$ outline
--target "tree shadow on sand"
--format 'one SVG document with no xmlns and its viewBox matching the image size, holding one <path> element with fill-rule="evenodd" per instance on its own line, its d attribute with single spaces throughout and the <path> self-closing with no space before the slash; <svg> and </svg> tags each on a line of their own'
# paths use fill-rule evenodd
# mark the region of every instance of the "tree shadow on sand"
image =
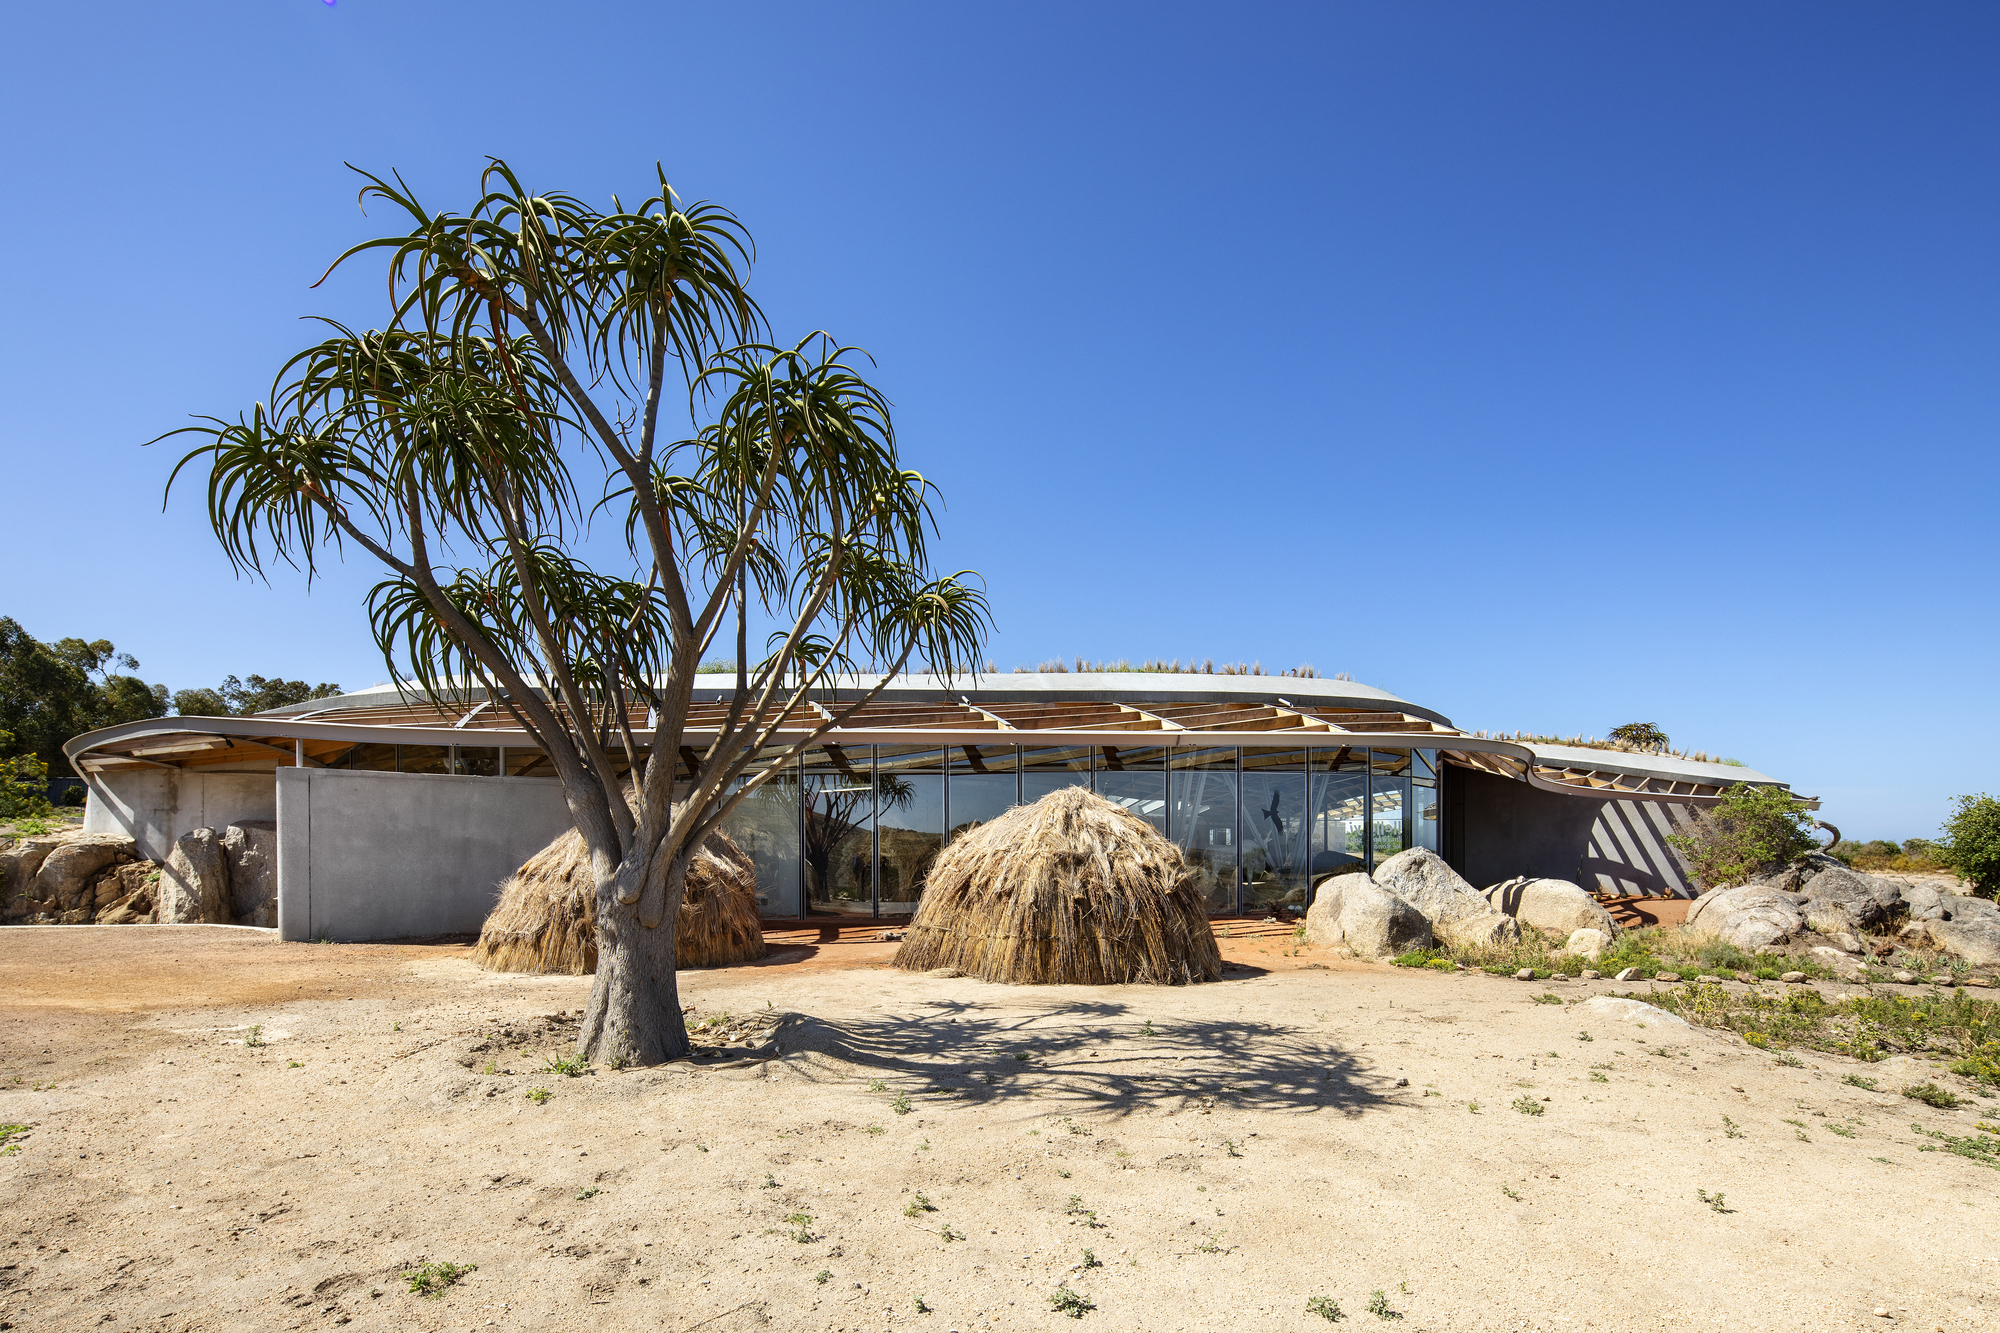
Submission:
<svg viewBox="0 0 2000 1333">
<path fill-rule="evenodd" d="M 787 1068 L 816 1081 L 881 1080 L 882 1090 L 908 1096 L 911 1109 L 942 1110 L 951 1106 L 1044 1103 L 1049 1110 L 1089 1110 L 1121 1116 L 1142 1110 L 1229 1108 L 1356 1115 L 1396 1098 L 1395 1076 L 1368 1073 L 1351 1054 L 1310 1029 L 1269 1023 L 1196 1019 L 1142 1020 L 1125 1003 L 1095 1002 L 996 1006 L 943 1000 L 925 1002 L 917 1015 L 838 1019 L 794 1015 L 776 1037 Z"/>
</svg>

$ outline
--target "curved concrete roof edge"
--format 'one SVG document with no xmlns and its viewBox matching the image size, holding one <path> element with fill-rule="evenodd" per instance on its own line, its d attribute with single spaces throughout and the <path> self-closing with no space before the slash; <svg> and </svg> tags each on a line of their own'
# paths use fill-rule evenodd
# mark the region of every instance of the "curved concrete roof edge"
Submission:
<svg viewBox="0 0 2000 1333">
<path fill-rule="evenodd" d="M 947 677 L 931 674 L 907 674 L 893 678 L 878 697 L 889 702 L 933 699 L 940 696 L 990 702 L 1012 702 L 1036 700 L 1234 702 L 1321 707 L 1400 711 L 1451 727 L 1448 716 L 1365 683 L 1309 677 L 1221 675 L 1190 673 L 980 673 Z M 391 683 L 271 710 L 256 716 L 275 717 L 422 701 Z M 700 701 L 731 697 L 735 687 L 724 673 L 697 675 L 692 694 Z M 865 691 L 882 679 L 878 673 L 838 677 L 820 693 Z M 467 698 L 473 702 L 485 697 L 482 687 L 467 686 Z"/>
</svg>

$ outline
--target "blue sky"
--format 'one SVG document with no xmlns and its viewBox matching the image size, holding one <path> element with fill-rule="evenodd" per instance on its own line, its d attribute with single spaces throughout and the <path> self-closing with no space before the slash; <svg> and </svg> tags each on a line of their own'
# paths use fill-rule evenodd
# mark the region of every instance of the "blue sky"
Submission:
<svg viewBox="0 0 2000 1333">
<path fill-rule="evenodd" d="M 1954 793 L 1996 789 L 1994 540 L 2000 85 L 1990 74 L 2000 15 L 1986 5 L 703 6 L 260 0 L 255 3 L 12 7 L 0 91 L 6 115 L 0 429 L 14 574 L 0 608 L 40 637 L 109 636 L 175 689 L 252 671 L 361 685 L 384 678 L 360 606 L 378 572 L 359 558 L 320 581 L 237 582 L 205 529 L 198 491 L 159 504 L 170 455 L 141 443 L 200 411 L 229 415 L 257 399 L 314 314 L 378 321 L 380 279 L 360 270 L 308 291 L 333 255 L 392 219 L 362 217 L 344 161 L 402 172 L 436 208 L 468 204 L 485 154 L 505 155 L 536 185 L 600 200 L 643 192 L 659 159 L 684 194 L 728 203 L 758 238 L 756 289 L 781 332 L 827 328 L 876 355 L 908 458 L 945 490 L 944 561 L 987 575 L 1002 668 L 1055 656 L 1197 655 L 1348 672 L 1479 727 L 1598 733 L 1635 718 L 1791 781 L 1852 836 L 1929 834 Z"/>
</svg>

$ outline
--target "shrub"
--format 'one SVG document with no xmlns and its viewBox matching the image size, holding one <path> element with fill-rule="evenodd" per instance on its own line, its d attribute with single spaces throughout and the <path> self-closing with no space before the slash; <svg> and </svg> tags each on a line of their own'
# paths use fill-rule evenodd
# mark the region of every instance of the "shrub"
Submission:
<svg viewBox="0 0 2000 1333">
<path fill-rule="evenodd" d="M 49 814 L 52 808 L 46 798 L 47 766 L 32 753 L 0 758 L 0 818 L 28 817 Z M 0 729 L 0 753 L 12 748 L 16 737 L 10 732 Z"/>
<path fill-rule="evenodd" d="M 1706 887 L 1727 883 L 1741 883 L 1791 863 L 1819 845 L 1810 834 L 1812 823 L 1802 804 L 1786 789 L 1737 783 L 1728 789 L 1715 807 L 1695 813 L 1687 832 L 1672 835 L 1666 840 L 1686 857 L 1697 879 Z"/>
<path fill-rule="evenodd" d="M 1975 892 L 1989 898 L 2000 896 L 2000 800 L 1982 793 L 1975 796 L 1963 795 L 1956 798 L 1957 809 L 1943 826 L 1943 838 L 1935 845 L 1937 858 L 1970 882 Z"/>
<path fill-rule="evenodd" d="M 1610 739 L 1629 745 L 1638 750 L 1662 752 L 1668 750 L 1670 743 L 1668 735 L 1655 724 L 1634 722 L 1612 728 L 1609 733 Z"/>
</svg>

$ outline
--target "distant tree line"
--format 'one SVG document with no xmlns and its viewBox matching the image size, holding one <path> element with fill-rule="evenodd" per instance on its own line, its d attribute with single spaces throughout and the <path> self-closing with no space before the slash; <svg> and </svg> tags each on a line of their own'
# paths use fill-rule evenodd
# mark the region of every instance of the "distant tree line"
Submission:
<svg viewBox="0 0 2000 1333">
<path fill-rule="evenodd" d="M 135 674 L 141 665 L 130 653 L 120 653 L 111 641 L 65 638 L 46 643 L 35 639 L 15 620 L 0 615 L 0 737 L 0 762 L 31 755 L 54 774 L 74 776 L 60 749 L 72 737 L 93 729 L 169 714 L 221 716 L 243 715 L 337 694 L 341 687 L 252 674 L 241 680 L 230 674 L 219 687 L 171 691 L 165 684 L 149 684 Z"/>
</svg>

